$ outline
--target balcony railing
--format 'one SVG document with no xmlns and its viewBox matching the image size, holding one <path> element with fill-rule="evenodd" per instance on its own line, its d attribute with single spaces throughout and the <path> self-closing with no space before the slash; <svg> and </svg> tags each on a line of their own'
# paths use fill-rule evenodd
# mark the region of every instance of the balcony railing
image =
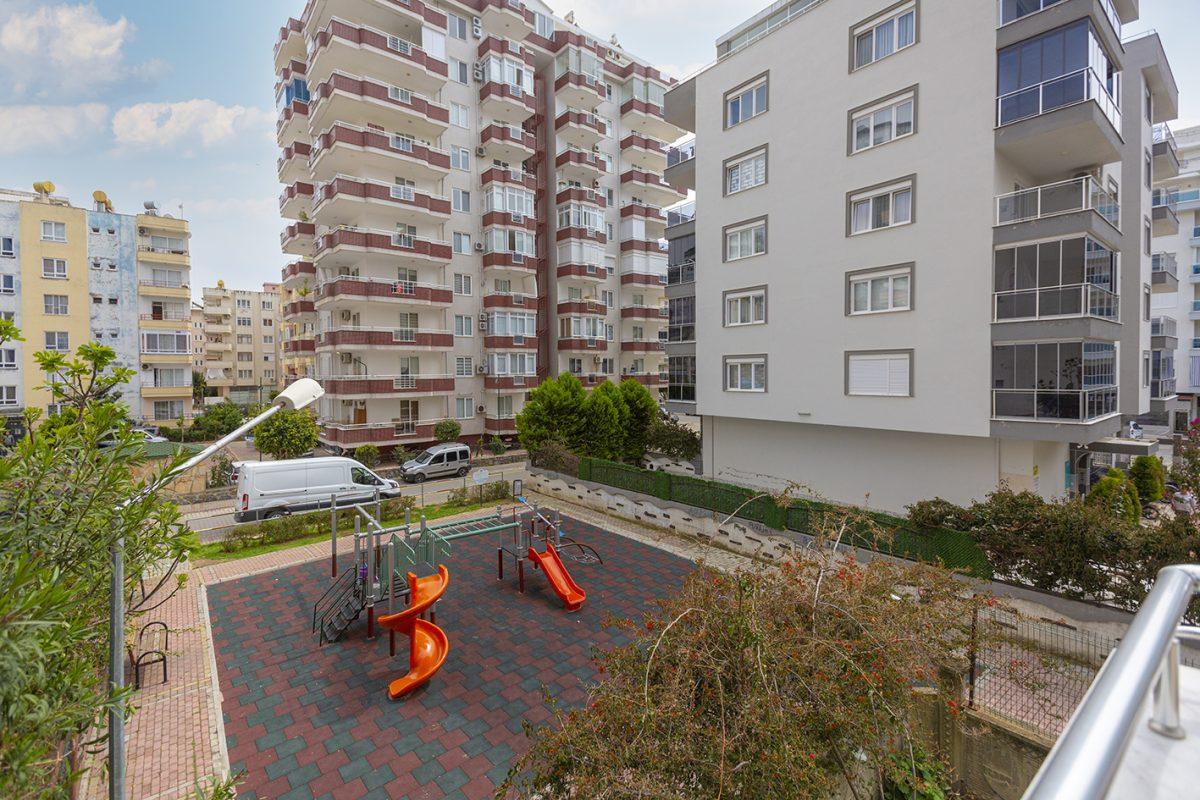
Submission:
<svg viewBox="0 0 1200 800">
<path fill-rule="evenodd" d="M 1177 322 L 1174 318 L 1165 316 L 1161 317 L 1154 317 L 1151 321 L 1151 335 L 1157 337 L 1161 336 L 1172 337 L 1177 337 Z"/>
<path fill-rule="evenodd" d="M 1116 130 L 1120 132 L 1122 116 L 1119 107 L 1107 90 L 1105 83 L 1093 69 L 1089 67 L 1000 96 L 997 100 L 997 125 L 1003 126 L 1086 101 L 1095 101 Z"/>
<path fill-rule="evenodd" d="M 996 198 L 996 225 L 1017 224 L 1057 215 L 1092 210 L 1097 212 L 1115 227 L 1119 227 L 1119 205 L 1116 199 L 1093 178 L 1083 177 L 1004 194 Z"/>
<path fill-rule="evenodd" d="M 1165 207 L 1177 212 L 1179 198 L 1178 192 L 1162 189 L 1155 189 L 1152 194 L 1152 208 Z"/>
<path fill-rule="evenodd" d="M 1118 388 L 1113 386 L 1082 390 L 1002 389 L 993 389 L 993 417 L 1035 420 L 1083 422 L 1109 415 L 1117 412 Z"/>
<path fill-rule="evenodd" d="M 1157 273 L 1165 273 L 1172 276 L 1177 276 L 1177 258 L 1175 253 L 1157 253 L 1152 256 L 1152 272 Z"/>
<path fill-rule="evenodd" d="M 1168 142 L 1172 150 L 1178 150 L 1178 145 L 1176 139 L 1168 124 L 1164 122 L 1156 124 L 1153 129 L 1153 142 L 1156 144 L 1162 142 Z"/>
<path fill-rule="evenodd" d="M 1000 25 L 1003 26 L 1020 19 L 1059 4 L 1065 0 L 999 0 L 1000 16 Z M 1109 20 L 1118 39 L 1121 35 L 1121 21 L 1111 0 L 1100 0 L 1105 15 Z"/>
<path fill-rule="evenodd" d="M 695 139 L 693 138 L 677 146 L 673 146 L 668 149 L 667 156 L 667 164 L 668 168 L 695 158 Z"/>
<path fill-rule="evenodd" d="M 667 226 L 669 227 L 689 222 L 694 220 L 696 211 L 694 202 L 690 202 L 673 209 L 667 211 Z"/>
<path fill-rule="evenodd" d="M 1119 312 L 1119 295 L 1096 284 L 1083 283 L 1073 285 L 1000 291 L 994 294 L 994 321 L 1005 321 L 1073 316 L 1089 316 L 1115 320 Z"/>
<path fill-rule="evenodd" d="M 1164 399 L 1173 397 L 1177 394 L 1176 387 L 1176 377 L 1157 379 L 1151 379 L 1151 399 Z"/>
<path fill-rule="evenodd" d="M 695 282 L 695 259 L 676 265 L 668 266 L 667 277 L 667 286 L 691 283 Z"/>
</svg>

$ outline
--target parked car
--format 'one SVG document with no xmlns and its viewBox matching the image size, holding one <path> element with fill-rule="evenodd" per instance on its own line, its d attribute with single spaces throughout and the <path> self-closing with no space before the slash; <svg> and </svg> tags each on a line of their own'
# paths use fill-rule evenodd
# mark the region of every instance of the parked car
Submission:
<svg viewBox="0 0 1200 800">
<path fill-rule="evenodd" d="M 471 449 L 465 444 L 448 443 L 433 446 L 401 465 L 401 475 L 406 482 L 422 482 L 430 478 L 450 476 L 465 476 L 470 468 Z"/>
<path fill-rule="evenodd" d="M 168 439 L 158 434 L 156 430 L 153 431 L 145 428 L 133 428 L 131 433 L 148 443 L 156 443 L 167 442 Z"/>
<path fill-rule="evenodd" d="M 292 513 L 329 507 L 331 496 L 341 505 L 373 499 L 377 488 L 383 497 L 394 497 L 400 493 L 400 483 L 379 476 L 353 459 L 341 457 L 323 457 L 270 461 L 242 461 L 235 465 L 238 505 L 234 515 L 237 522 L 279 517 Z"/>
</svg>

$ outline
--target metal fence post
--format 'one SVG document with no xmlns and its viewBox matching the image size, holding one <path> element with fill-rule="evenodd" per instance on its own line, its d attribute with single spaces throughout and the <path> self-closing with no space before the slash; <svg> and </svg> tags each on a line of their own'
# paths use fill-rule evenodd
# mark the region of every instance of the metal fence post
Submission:
<svg viewBox="0 0 1200 800">
<path fill-rule="evenodd" d="M 338 576 L 337 559 L 337 517 L 336 494 L 330 494 L 331 504 L 331 577 L 335 578 Z"/>
<path fill-rule="evenodd" d="M 975 709 L 975 691 L 977 672 L 978 650 L 977 635 L 979 611 L 977 607 L 973 612 L 971 626 L 969 653 L 968 694 L 968 708 Z"/>
</svg>

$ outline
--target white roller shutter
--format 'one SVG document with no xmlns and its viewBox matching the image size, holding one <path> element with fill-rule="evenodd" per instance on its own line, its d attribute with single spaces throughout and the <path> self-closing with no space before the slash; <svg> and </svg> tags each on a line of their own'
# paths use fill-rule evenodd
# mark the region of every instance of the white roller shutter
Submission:
<svg viewBox="0 0 1200 800">
<path fill-rule="evenodd" d="M 890 354 L 874 354 L 850 355 L 848 365 L 848 393 L 852 395 L 883 396 L 909 396 L 911 383 L 911 359 L 909 353 L 892 353 Z"/>
</svg>

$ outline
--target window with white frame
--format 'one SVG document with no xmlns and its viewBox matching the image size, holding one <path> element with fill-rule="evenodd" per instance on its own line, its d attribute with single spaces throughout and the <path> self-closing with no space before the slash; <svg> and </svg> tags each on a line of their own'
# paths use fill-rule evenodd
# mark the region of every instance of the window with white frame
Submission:
<svg viewBox="0 0 1200 800">
<path fill-rule="evenodd" d="M 725 325 L 730 327 L 747 325 L 762 324 L 766 323 L 766 288 L 732 292 L 725 294 Z"/>
<path fill-rule="evenodd" d="M 868 314 L 909 310 L 911 306 L 911 266 L 874 272 L 862 273 L 851 276 L 849 280 L 850 304 L 849 308 L 852 315 Z"/>
<path fill-rule="evenodd" d="M 4 348 L 0 350 L 0 370 L 15 370 L 17 367 L 16 356 L 16 352 L 14 348 Z"/>
<path fill-rule="evenodd" d="M 452 57 L 448 58 L 449 78 L 454 81 L 464 85 L 468 84 L 469 80 L 470 65 L 460 60 Z"/>
<path fill-rule="evenodd" d="M 0 237 L 0 257 L 13 257 L 15 254 L 15 243 L 13 237 Z"/>
<path fill-rule="evenodd" d="M 897 99 L 891 99 L 880 104 L 856 113 L 852 120 L 852 152 L 857 153 L 913 134 L 915 130 L 915 94 L 910 92 Z"/>
<path fill-rule="evenodd" d="M 733 261 L 766 253 L 767 231 L 767 223 L 765 219 L 727 229 L 725 233 L 725 261 Z"/>
<path fill-rule="evenodd" d="M 17 405 L 17 395 L 15 386 L 4 386 L 0 388 L 0 406 L 13 406 Z"/>
<path fill-rule="evenodd" d="M 42 277 L 50 279 L 67 279 L 67 263 L 65 259 L 51 258 L 43 258 L 42 263 Z"/>
<path fill-rule="evenodd" d="M 471 337 L 473 334 L 473 327 L 472 323 L 473 319 L 470 315 L 455 315 L 454 320 L 454 335 L 458 337 Z"/>
<path fill-rule="evenodd" d="M 598 231 L 604 228 L 605 223 L 602 212 L 599 207 L 572 202 L 558 207 L 558 225 L 560 229 L 573 227 L 585 229 L 589 231 Z"/>
<path fill-rule="evenodd" d="M 488 355 L 488 369 L 490 375 L 497 376 L 526 377 L 536 375 L 536 355 L 532 353 L 493 353 Z"/>
<path fill-rule="evenodd" d="M 461 232 L 453 232 L 453 250 L 455 253 L 464 254 L 471 252 L 471 238 L 470 234 Z"/>
<path fill-rule="evenodd" d="M 64 295 L 44 294 L 44 313 L 47 315 L 68 315 L 68 297 Z"/>
<path fill-rule="evenodd" d="M 509 419 L 514 417 L 513 406 L 513 395 L 501 395 L 497 397 L 497 418 L 502 419 Z"/>
<path fill-rule="evenodd" d="M 767 111 L 768 93 L 767 77 L 764 77 L 743 88 L 738 89 L 725 96 L 725 127 L 729 128 L 746 121 Z"/>
<path fill-rule="evenodd" d="M 462 17 L 447 11 L 447 32 L 450 37 L 461 40 L 466 41 L 468 34 L 468 21 Z"/>
<path fill-rule="evenodd" d="M 41 237 L 42 241 L 64 243 L 67 241 L 66 232 L 66 224 L 63 222 L 47 221 L 41 221 Z"/>
<path fill-rule="evenodd" d="M 67 332 L 46 331 L 44 335 L 44 349 L 48 351 L 61 352 L 70 352 L 69 335 Z"/>
<path fill-rule="evenodd" d="M 454 211 L 470 213 L 470 191 L 459 188 L 452 188 L 452 207 Z"/>
<path fill-rule="evenodd" d="M 847 355 L 846 393 L 853 396 L 880 396 L 903 397 L 911 396 L 911 371 L 912 353 L 902 351 L 898 352 L 864 353 L 851 353 Z"/>
<path fill-rule="evenodd" d="M 725 390 L 739 392 L 766 392 L 766 356 L 745 356 L 743 357 L 726 357 L 724 361 L 725 373 Z"/>
<path fill-rule="evenodd" d="M 535 23 L 535 33 L 539 36 L 545 39 L 552 39 L 554 34 L 555 27 L 553 17 L 534 11 Z"/>
<path fill-rule="evenodd" d="M 185 331 L 180 333 L 172 332 L 142 332 L 142 349 L 143 353 L 166 354 L 188 354 L 188 335 Z"/>
<path fill-rule="evenodd" d="M 534 215 L 534 193 L 521 187 L 498 186 L 492 186 L 485 191 L 484 200 L 484 212 L 506 212 L 517 216 L 528 217 Z"/>
<path fill-rule="evenodd" d="M 11 295 L 15 293 L 15 287 L 16 279 L 15 275 L 5 274 L 0 276 L 0 295 Z"/>
<path fill-rule="evenodd" d="M 536 255 L 534 234 L 524 230 L 496 228 L 489 228 L 484 233 L 485 252 L 514 253 L 532 257 Z"/>
<path fill-rule="evenodd" d="M 465 420 L 473 418 L 475 413 L 474 406 L 474 398 L 471 396 L 459 396 L 455 398 L 455 419 Z"/>
<path fill-rule="evenodd" d="M 853 62 L 855 70 L 866 66 L 914 44 L 916 40 L 916 5 L 914 1 L 888 13 L 887 16 L 875 18 L 863 24 L 854 30 L 853 37 L 854 49 Z"/>
<path fill-rule="evenodd" d="M 560 317 L 560 334 L 561 338 L 606 339 L 608 327 L 603 319 L 592 317 Z"/>
<path fill-rule="evenodd" d="M 454 169 L 469 171 L 471 167 L 471 153 L 468 148 L 457 146 L 451 146 L 450 150 L 451 158 L 451 167 Z"/>
<path fill-rule="evenodd" d="M 236 307 L 240 309 L 250 309 L 252 304 L 250 299 L 246 298 L 236 298 Z"/>
<path fill-rule="evenodd" d="M 735 161 L 726 164 L 725 171 L 725 193 L 729 195 L 752 188 L 766 183 L 767 173 L 767 151 L 763 149 L 739 158 Z"/>
<path fill-rule="evenodd" d="M 469 128 L 469 123 L 470 115 L 468 106 L 453 102 L 450 102 L 450 124 L 457 127 L 465 128 Z"/>
<path fill-rule="evenodd" d="M 510 311 L 497 311 L 488 314 L 488 334 L 499 336 L 526 337 L 532 337 L 536 335 L 536 315 L 531 313 Z"/>
<path fill-rule="evenodd" d="M 459 295 L 472 295 L 472 276 L 469 274 L 455 273 L 453 277 L 453 293 Z"/>
<path fill-rule="evenodd" d="M 913 181 L 909 179 L 883 188 L 867 190 L 850 197 L 851 235 L 909 224 L 912 220 Z"/>
<path fill-rule="evenodd" d="M 455 361 L 455 377 L 471 377 L 473 374 L 473 359 L 469 356 L 458 356 Z"/>
<path fill-rule="evenodd" d="M 184 413 L 184 402 L 181 400 L 166 400 L 164 401 L 154 401 L 154 418 L 157 420 L 175 420 L 182 417 Z"/>
</svg>

